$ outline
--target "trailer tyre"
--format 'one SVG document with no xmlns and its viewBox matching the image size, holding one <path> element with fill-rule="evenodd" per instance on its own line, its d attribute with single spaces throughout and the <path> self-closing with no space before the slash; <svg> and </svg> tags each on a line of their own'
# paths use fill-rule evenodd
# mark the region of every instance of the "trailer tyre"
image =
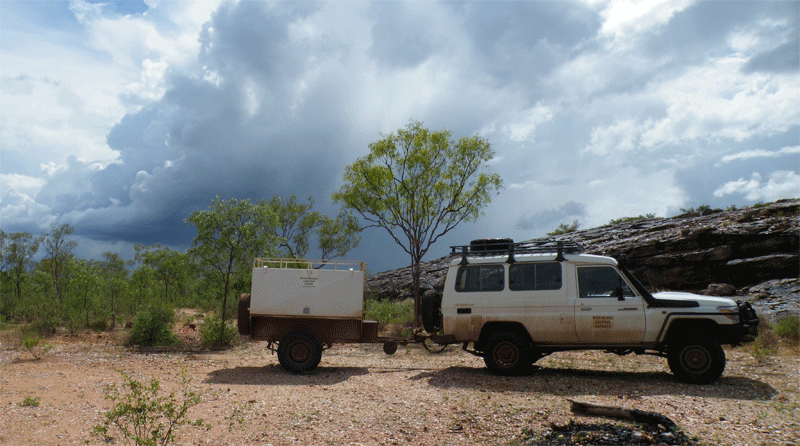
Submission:
<svg viewBox="0 0 800 446">
<path fill-rule="evenodd" d="M 239 299 L 238 310 L 238 317 L 237 321 L 238 329 L 240 335 L 247 336 L 251 334 L 250 317 L 250 310 L 251 294 L 242 294 Z"/>
<path fill-rule="evenodd" d="M 277 353 L 280 364 L 287 370 L 293 373 L 301 373 L 310 371 L 316 368 L 320 362 L 322 351 L 322 346 L 313 334 L 306 331 L 298 330 L 289 333 L 282 338 L 279 343 Z"/>
</svg>

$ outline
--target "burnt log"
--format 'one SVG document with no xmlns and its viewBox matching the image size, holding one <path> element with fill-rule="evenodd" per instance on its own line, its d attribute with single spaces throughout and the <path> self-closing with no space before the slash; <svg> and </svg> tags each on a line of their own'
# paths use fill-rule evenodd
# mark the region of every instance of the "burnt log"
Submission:
<svg viewBox="0 0 800 446">
<path fill-rule="evenodd" d="M 572 413 L 583 415 L 598 416 L 621 419 L 632 420 L 644 424 L 655 426 L 661 426 L 668 431 L 673 431 L 676 425 L 670 418 L 658 413 L 642 411 L 637 409 L 626 408 L 618 406 L 604 405 L 586 402 L 581 402 L 568 399 L 571 404 L 571 409 Z"/>
</svg>

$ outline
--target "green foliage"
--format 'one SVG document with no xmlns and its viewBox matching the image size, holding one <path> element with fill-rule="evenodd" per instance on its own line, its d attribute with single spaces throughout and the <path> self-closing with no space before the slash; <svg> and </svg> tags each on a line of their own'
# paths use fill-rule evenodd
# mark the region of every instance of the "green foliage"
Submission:
<svg viewBox="0 0 800 446">
<path fill-rule="evenodd" d="M 22 301 L 23 295 L 23 289 L 29 280 L 28 272 L 34 264 L 32 259 L 36 254 L 39 248 L 41 241 L 41 237 L 33 237 L 29 232 L 7 233 L 0 230 L 0 267 L 4 272 L 4 278 L 8 277 L 13 285 L 13 292 L 16 302 Z M 0 297 L 0 310 L 5 311 L 9 311 L 6 302 L 9 297 L 4 295 Z"/>
<path fill-rule="evenodd" d="M 622 223 L 634 222 L 636 221 L 656 218 L 655 214 L 649 213 L 645 215 L 641 215 L 634 217 L 624 217 L 610 220 L 609 223 L 610 225 L 614 225 Z"/>
<path fill-rule="evenodd" d="M 40 397 L 34 397 L 26 396 L 20 404 L 20 406 L 25 407 L 39 407 L 39 406 L 41 402 Z"/>
<path fill-rule="evenodd" d="M 346 167 L 342 187 L 331 196 L 335 202 L 342 203 L 345 209 L 355 211 L 368 222 L 368 227 L 382 227 L 411 257 L 412 273 L 415 295 L 415 313 L 419 314 L 419 264 L 433 243 L 463 221 L 475 221 L 482 215 L 484 207 L 491 201 L 491 195 L 503 186 L 499 174 L 488 172 L 488 162 L 495 156 L 489 142 L 477 135 L 454 140 L 449 130 L 431 131 L 418 122 L 411 121 L 407 126 L 369 145 L 370 153 Z"/>
<path fill-rule="evenodd" d="M 691 208 L 687 209 L 683 208 L 680 209 L 681 213 L 680 215 L 686 217 L 694 217 L 704 215 L 710 215 L 710 214 L 722 212 L 722 209 L 712 209 L 710 205 L 704 205 L 700 205 L 697 209 Z"/>
<path fill-rule="evenodd" d="M 157 346 L 172 345 L 177 343 L 178 339 L 173 333 L 171 329 L 174 322 L 174 311 L 170 308 L 150 304 L 135 315 L 131 332 L 130 343 L 134 345 L 147 346 Z"/>
<path fill-rule="evenodd" d="M 385 299 L 380 299 L 370 298 L 365 301 L 365 319 L 377 321 L 381 327 L 385 327 L 388 323 L 395 323 L 403 325 L 407 325 L 413 323 L 414 319 L 414 304 L 413 299 L 407 299 L 398 302 Z"/>
<path fill-rule="evenodd" d="M 774 330 L 770 329 L 766 329 L 761 331 L 754 341 L 754 342 L 748 345 L 748 349 L 757 362 L 762 363 L 777 353 L 779 344 L 778 338 Z"/>
<path fill-rule="evenodd" d="M 28 324 L 21 329 L 23 335 L 29 335 L 34 334 L 38 336 L 51 336 L 56 333 L 56 331 L 59 326 L 61 321 L 57 316 L 44 314 L 41 317 Z"/>
<path fill-rule="evenodd" d="M 237 274 L 248 274 L 253 257 L 270 252 L 275 243 L 274 232 L 265 229 L 276 227 L 277 218 L 273 211 L 264 203 L 257 205 L 247 200 L 223 200 L 217 197 L 208 210 L 193 212 L 186 221 L 194 225 L 198 232 L 189 253 L 196 256 L 204 267 L 221 279 L 222 287 L 220 291 L 222 302 L 220 312 L 222 321 L 226 320 L 228 296 Z"/>
<path fill-rule="evenodd" d="M 36 335 L 30 335 L 23 338 L 22 343 L 23 347 L 37 360 L 41 359 L 47 352 L 53 348 L 53 346 L 46 342 L 42 342 L 40 338 Z"/>
<path fill-rule="evenodd" d="M 231 345 L 238 335 L 237 327 L 231 321 L 224 322 L 219 318 L 212 315 L 205 318 L 199 329 L 201 337 L 202 344 L 209 347 L 216 348 L 226 347 Z"/>
<path fill-rule="evenodd" d="M 771 325 L 776 334 L 782 341 L 795 346 L 800 344 L 800 317 L 793 316 L 782 319 Z"/>
<path fill-rule="evenodd" d="M 562 235 L 568 233 L 576 232 L 579 227 L 579 223 L 576 219 L 571 225 L 564 224 L 560 224 L 558 228 L 551 232 L 546 235 L 552 236 L 557 235 Z"/>
<path fill-rule="evenodd" d="M 152 377 L 149 385 L 140 382 L 121 371 L 123 381 L 121 386 L 111 386 L 104 389 L 105 399 L 112 403 L 112 408 L 103 414 L 103 422 L 94 427 L 93 434 L 105 442 L 110 440 L 110 429 L 119 431 L 127 445 L 131 442 L 138 446 L 150 446 L 174 444 L 176 431 L 183 425 L 207 426 L 202 419 L 190 420 L 188 414 L 189 409 L 200 402 L 200 395 L 188 389 L 189 380 L 186 374 L 182 374 L 183 387 L 179 396 L 173 392 L 166 394 L 161 390 L 159 381 Z"/>
<path fill-rule="evenodd" d="M 166 301 L 176 305 L 182 304 L 188 294 L 188 284 L 192 276 L 197 274 L 198 269 L 191 255 L 159 245 L 145 246 L 137 243 L 134 247 L 136 251 L 134 259 L 141 265 L 147 267 L 148 272 L 155 280 L 154 289 L 157 284 L 159 293 Z"/>
</svg>

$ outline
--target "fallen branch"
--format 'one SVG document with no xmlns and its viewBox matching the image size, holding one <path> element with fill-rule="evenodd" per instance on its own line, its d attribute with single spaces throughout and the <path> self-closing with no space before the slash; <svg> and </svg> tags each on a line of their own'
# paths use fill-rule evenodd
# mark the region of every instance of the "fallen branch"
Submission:
<svg viewBox="0 0 800 446">
<path fill-rule="evenodd" d="M 657 426 L 662 426 L 668 431 L 673 431 L 676 425 L 672 420 L 665 416 L 654 412 L 649 412 L 616 406 L 604 405 L 592 403 L 575 401 L 567 399 L 571 404 L 571 411 L 577 414 L 607 417 L 632 420 L 645 424 Z"/>
</svg>

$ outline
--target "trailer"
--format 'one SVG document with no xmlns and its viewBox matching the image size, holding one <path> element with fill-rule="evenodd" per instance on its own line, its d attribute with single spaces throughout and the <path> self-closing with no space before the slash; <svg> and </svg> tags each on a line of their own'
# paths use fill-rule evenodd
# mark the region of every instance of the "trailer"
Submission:
<svg viewBox="0 0 800 446">
<path fill-rule="evenodd" d="M 393 354 L 399 345 L 422 340 L 421 335 L 417 331 L 411 339 L 398 339 L 378 336 L 378 321 L 364 320 L 364 283 L 366 264 L 360 261 L 335 260 L 262 259 L 257 258 L 253 261 L 251 293 L 242 295 L 239 300 L 238 327 L 240 335 L 249 336 L 252 341 L 266 341 L 269 349 L 277 353 L 280 364 L 288 371 L 298 373 L 310 371 L 317 367 L 321 359 L 322 351 L 336 343 L 384 343 L 384 353 Z"/>
</svg>

